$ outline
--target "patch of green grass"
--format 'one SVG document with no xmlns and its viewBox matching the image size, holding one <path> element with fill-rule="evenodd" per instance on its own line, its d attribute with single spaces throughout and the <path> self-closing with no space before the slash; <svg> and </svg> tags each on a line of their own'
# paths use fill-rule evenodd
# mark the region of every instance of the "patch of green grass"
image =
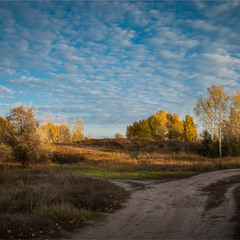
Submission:
<svg viewBox="0 0 240 240">
<path fill-rule="evenodd" d="M 134 170 L 130 170 L 132 171 L 126 170 L 115 170 L 103 168 L 71 168 L 72 173 L 84 175 L 95 176 L 107 178 L 122 179 L 165 179 L 176 178 L 192 176 L 197 174 L 200 172 L 194 171 L 156 171 L 138 170 L 140 171 Z"/>
</svg>

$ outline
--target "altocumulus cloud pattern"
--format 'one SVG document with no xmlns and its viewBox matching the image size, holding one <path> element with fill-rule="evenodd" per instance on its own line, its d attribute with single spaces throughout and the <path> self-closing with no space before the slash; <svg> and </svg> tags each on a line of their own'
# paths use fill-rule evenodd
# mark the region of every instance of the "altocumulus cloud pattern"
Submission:
<svg viewBox="0 0 240 240">
<path fill-rule="evenodd" d="M 214 84 L 224 85 L 227 91 L 235 91 L 240 89 L 239 69 L 240 65 L 240 1 L 234 1 L 121 1 L 0 1 L 0 114 L 4 115 L 15 102 L 31 103 L 38 108 L 38 115 L 51 114 L 64 116 L 70 120 L 81 116 L 86 124 L 86 131 L 93 130 L 95 137 L 111 137 L 117 132 L 125 133 L 126 126 L 137 120 L 151 115 L 159 109 L 180 114 L 182 117 L 187 114 L 192 114 L 196 98 L 206 95 L 206 88 Z"/>
</svg>

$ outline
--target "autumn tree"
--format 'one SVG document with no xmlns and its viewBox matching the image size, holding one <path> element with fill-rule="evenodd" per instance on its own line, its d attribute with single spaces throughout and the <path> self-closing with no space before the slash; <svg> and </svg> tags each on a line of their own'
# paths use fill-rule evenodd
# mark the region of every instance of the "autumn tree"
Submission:
<svg viewBox="0 0 240 240">
<path fill-rule="evenodd" d="M 94 135 L 92 131 L 89 131 L 88 138 L 89 139 L 94 139 Z"/>
<path fill-rule="evenodd" d="M 222 136 L 223 130 L 225 123 L 228 119 L 229 113 L 229 96 L 226 94 L 223 86 L 219 86 L 213 85 L 212 87 L 207 89 L 208 91 L 208 95 L 206 99 L 204 101 L 201 97 L 197 99 L 195 109 L 194 107 L 195 114 L 198 119 L 212 134 L 216 136 L 219 143 L 219 155 L 221 158 L 222 154 Z"/>
<path fill-rule="evenodd" d="M 169 139 L 180 140 L 182 139 L 183 135 L 183 121 L 180 121 L 179 116 L 178 114 L 174 113 L 175 114 L 168 113 L 167 116 L 167 135 Z"/>
<path fill-rule="evenodd" d="M 180 117 L 176 114 L 167 113 L 162 110 L 160 110 L 148 118 L 147 119 L 143 119 L 137 122 L 135 122 L 131 125 L 127 127 L 126 135 L 128 139 L 129 138 L 135 137 L 141 139 L 163 139 L 167 138 L 177 140 L 179 140 L 183 138 L 183 121 L 178 118 Z"/>
<path fill-rule="evenodd" d="M 48 137 L 51 141 L 56 143 L 60 142 L 60 127 L 52 122 L 48 122 L 50 123 L 44 124 L 40 127 L 47 133 Z"/>
<path fill-rule="evenodd" d="M 152 138 L 157 139 L 163 139 L 165 137 L 167 129 L 166 130 L 167 115 L 165 111 L 161 110 L 159 110 L 153 115 L 148 118 L 148 124 L 151 130 L 151 134 Z"/>
<path fill-rule="evenodd" d="M 71 139 L 71 133 L 69 127 L 65 124 L 61 124 L 59 128 L 60 134 L 60 142 L 69 142 Z"/>
<path fill-rule="evenodd" d="M 78 119 L 74 121 L 74 123 L 72 133 L 72 141 L 79 141 L 84 139 L 84 123 L 82 119 L 80 118 L 78 118 Z"/>
<path fill-rule="evenodd" d="M 116 133 L 114 137 L 116 139 L 122 139 L 123 137 L 123 135 L 119 133 Z"/>
<path fill-rule="evenodd" d="M 240 91 L 239 91 L 232 95 L 231 100 L 230 113 L 229 117 L 230 127 L 231 134 L 238 140 L 240 139 Z"/>
<path fill-rule="evenodd" d="M 71 133 L 69 127 L 65 124 L 57 125 L 52 122 L 48 122 L 50 123 L 44 124 L 41 127 L 47 134 L 50 140 L 55 143 L 64 142 L 69 142 L 71 139 Z"/>
<path fill-rule="evenodd" d="M 11 146 L 10 147 L 7 143 L 8 138 L 11 137 L 11 132 L 13 131 L 13 127 L 11 126 L 10 122 L 1 116 L 0 117 L 0 161 L 5 162 L 3 161 L 12 160 L 13 158 L 13 152 Z"/>
<path fill-rule="evenodd" d="M 139 139 L 143 140 L 147 140 L 152 138 L 151 131 L 150 127 L 149 126 L 148 121 L 145 119 L 143 119 L 139 121 L 139 130 L 138 135 L 137 135 Z"/>
<path fill-rule="evenodd" d="M 127 126 L 127 128 L 126 135 L 128 139 L 133 138 L 138 136 L 138 133 L 140 129 L 139 123 L 135 121 L 132 125 Z"/>
<path fill-rule="evenodd" d="M 0 117 L 0 136 L 1 134 L 10 124 L 10 122 L 1 116 Z"/>
<path fill-rule="evenodd" d="M 232 155 L 232 156 L 236 156 L 240 154 L 240 91 L 230 95 L 230 111 L 228 120 L 225 121 L 223 132 L 223 148 L 226 153 Z"/>
<path fill-rule="evenodd" d="M 191 115 L 187 115 L 186 114 L 185 119 L 183 123 L 184 129 L 184 139 L 187 141 L 192 141 L 196 140 L 197 134 L 197 129 L 196 129 L 193 117 L 189 116 Z"/>
<path fill-rule="evenodd" d="M 1 141 L 4 144 L 5 150 L 11 151 L 13 160 L 21 163 L 23 167 L 28 167 L 32 162 L 46 159 L 49 155 L 49 145 L 46 136 L 43 131 L 39 128 L 39 122 L 35 119 L 36 109 L 31 106 L 18 105 L 12 108 L 6 119 L 10 122 L 10 127 L 0 135 Z"/>
<path fill-rule="evenodd" d="M 20 132 L 27 129 L 32 128 L 37 128 L 39 125 L 39 120 L 38 122 L 35 118 L 36 112 L 36 108 L 32 106 L 26 106 L 19 104 L 17 104 L 16 107 L 11 108 L 10 112 L 6 118 L 7 120 L 11 122 L 11 124 L 15 127 L 16 131 Z"/>
</svg>

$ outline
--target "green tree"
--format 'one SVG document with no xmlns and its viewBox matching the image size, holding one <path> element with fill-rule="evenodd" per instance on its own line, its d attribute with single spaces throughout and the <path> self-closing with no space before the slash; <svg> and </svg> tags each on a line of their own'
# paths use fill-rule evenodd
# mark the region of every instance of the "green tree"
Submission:
<svg viewBox="0 0 240 240">
<path fill-rule="evenodd" d="M 197 130 L 195 126 L 194 120 L 192 119 L 194 118 L 189 115 L 187 115 L 186 114 L 185 119 L 183 123 L 184 127 L 184 139 L 187 141 L 192 141 L 196 140 L 197 134 Z"/>
<path fill-rule="evenodd" d="M 219 155 L 221 158 L 222 154 L 222 136 L 223 130 L 225 123 L 228 119 L 229 113 L 229 96 L 226 94 L 223 86 L 219 86 L 213 85 L 212 87 L 207 89 L 208 91 L 208 95 L 206 99 L 204 101 L 202 98 L 198 98 L 196 102 L 196 105 L 194 109 L 195 113 L 196 116 L 199 120 L 212 134 L 216 136 L 219 143 Z"/>
</svg>

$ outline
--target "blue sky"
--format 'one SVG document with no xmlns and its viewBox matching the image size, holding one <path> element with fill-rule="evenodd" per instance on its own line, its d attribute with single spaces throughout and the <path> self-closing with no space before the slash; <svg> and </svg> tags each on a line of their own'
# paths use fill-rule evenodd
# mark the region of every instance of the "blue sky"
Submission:
<svg viewBox="0 0 240 240">
<path fill-rule="evenodd" d="M 79 1 L 0 1 L 0 115 L 6 115 L 14 103 L 19 102 L 33 105 L 38 108 L 38 117 L 53 116 L 71 121 L 80 117 L 85 121 L 86 136 L 92 130 L 94 137 L 113 137 L 116 132 L 125 134 L 126 126 L 140 119 L 148 117 L 160 109 L 173 113 L 178 113 L 182 119 L 187 114 L 193 115 L 193 109 L 197 98 L 206 96 L 207 88 L 213 85 L 224 85 L 227 92 L 240 90 L 240 1 Z"/>
</svg>

